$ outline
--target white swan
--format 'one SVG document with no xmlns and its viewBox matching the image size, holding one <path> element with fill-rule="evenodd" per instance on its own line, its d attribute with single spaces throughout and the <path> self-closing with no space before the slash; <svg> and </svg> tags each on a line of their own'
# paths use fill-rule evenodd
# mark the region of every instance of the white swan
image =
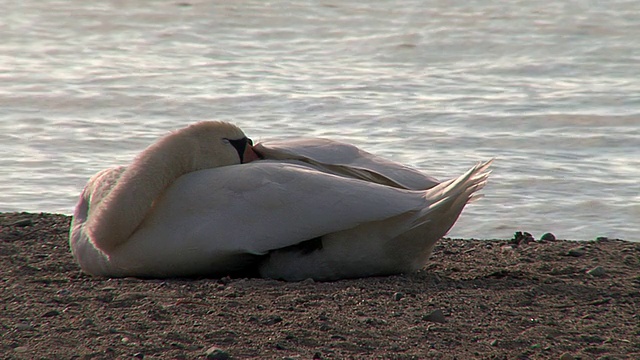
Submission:
<svg viewBox="0 0 640 360">
<path fill-rule="evenodd" d="M 92 177 L 82 192 L 74 214 L 70 235 L 72 253 L 84 271 L 93 275 L 119 277 L 219 276 L 242 271 L 257 271 L 260 276 L 288 280 L 316 279 L 323 280 L 391 274 L 414 271 L 424 266 L 436 241 L 450 229 L 466 204 L 487 181 L 489 162 L 475 166 L 460 177 L 441 183 L 415 170 L 370 154 L 350 145 L 323 139 L 315 139 L 261 143 L 254 146 L 239 128 L 224 122 L 201 122 L 169 134 L 142 152 L 129 166 L 103 170 Z"/>
</svg>

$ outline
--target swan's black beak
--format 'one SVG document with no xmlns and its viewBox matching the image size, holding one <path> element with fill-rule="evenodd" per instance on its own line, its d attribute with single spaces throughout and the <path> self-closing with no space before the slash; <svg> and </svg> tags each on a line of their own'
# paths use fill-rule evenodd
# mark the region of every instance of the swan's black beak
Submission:
<svg viewBox="0 0 640 360">
<path fill-rule="evenodd" d="M 234 147 L 238 153 L 241 163 L 247 163 L 259 159 L 259 157 L 253 149 L 253 141 L 246 137 L 240 139 L 234 140 L 228 140 Z"/>
</svg>

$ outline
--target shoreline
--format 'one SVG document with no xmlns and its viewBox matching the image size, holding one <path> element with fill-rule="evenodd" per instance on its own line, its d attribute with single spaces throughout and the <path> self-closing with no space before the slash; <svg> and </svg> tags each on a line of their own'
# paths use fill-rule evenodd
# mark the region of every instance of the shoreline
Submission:
<svg viewBox="0 0 640 360">
<path fill-rule="evenodd" d="M 0 342 L 0 351 L 11 359 L 50 358 L 207 358 L 267 358 L 292 359 L 387 358 L 391 359 L 452 358 L 629 358 L 640 357 L 638 330 L 640 299 L 640 243 L 618 240 L 585 241 L 565 240 L 527 242 L 506 240 L 444 239 L 439 241 L 428 264 L 418 273 L 325 282 L 305 281 L 294 283 L 255 278 L 171 279 L 144 280 L 133 278 L 111 279 L 83 275 L 70 253 L 68 245 L 69 216 L 43 213 L 0 213 L 0 269 L 2 277 L 0 324 L 5 330 Z"/>
<path fill-rule="evenodd" d="M 20 211 L 10 211 L 4 212 L 0 211 L 0 226 L 8 226 L 13 225 L 12 220 L 19 223 L 21 220 L 28 221 L 36 216 L 45 216 L 64 217 L 70 219 L 74 216 L 72 215 L 58 213 L 42 212 Z M 615 241 L 620 241 L 632 243 L 640 243 L 640 237 L 638 240 L 634 240 L 615 238 L 600 236 L 590 239 L 573 239 L 555 238 L 555 235 L 553 241 L 584 242 Z M 522 239 L 517 239 L 515 237 L 511 239 L 493 238 L 477 238 L 473 237 L 469 238 L 451 237 L 447 236 L 442 239 L 449 239 L 475 241 L 478 240 L 482 241 L 497 242 L 507 241 L 519 244 Z M 533 238 L 525 241 L 528 242 L 544 242 L 544 234 L 540 236 L 543 239 Z M 522 231 L 519 232 L 532 236 L 529 233 Z M 514 234 L 518 233 L 519 231 L 514 230 Z"/>
</svg>

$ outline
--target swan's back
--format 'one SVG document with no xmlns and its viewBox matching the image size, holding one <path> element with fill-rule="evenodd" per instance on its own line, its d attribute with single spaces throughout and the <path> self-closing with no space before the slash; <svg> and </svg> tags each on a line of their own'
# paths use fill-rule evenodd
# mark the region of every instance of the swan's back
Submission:
<svg viewBox="0 0 640 360">
<path fill-rule="evenodd" d="M 286 160 L 284 159 L 297 160 L 311 164 L 319 169 L 336 174 L 395 187 L 416 190 L 425 190 L 439 184 L 437 180 L 415 169 L 409 167 L 369 153 L 355 146 L 334 140 L 319 138 L 302 138 L 304 139 L 264 141 L 256 144 L 256 151 L 268 159 Z"/>
</svg>

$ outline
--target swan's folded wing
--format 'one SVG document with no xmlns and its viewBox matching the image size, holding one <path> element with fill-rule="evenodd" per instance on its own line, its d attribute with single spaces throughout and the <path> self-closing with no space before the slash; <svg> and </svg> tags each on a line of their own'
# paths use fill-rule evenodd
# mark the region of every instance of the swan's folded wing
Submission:
<svg viewBox="0 0 640 360">
<path fill-rule="evenodd" d="M 319 172 L 307 165 L 294 162 L 257 161 L 247 164 L 204 170 L 188 174 L 178 179 L 156 203 L 154 209 L 140 230 L 151 229 L 161 236 L 164 231 L 184 234 L 181 246 L 188 248 L 194 246 L 206 252 L 206 248 L 242 253 L 263 254 L 272 250 L 286 247 L 330 233 L 351 228 L 366 222 L 380 220 L 401 214 L 418 211 L 424 207 L 426 202 L 422 192 L 393 188 L 377 184 Z"/>
<path fill-rule="evenodd" d="M 256 144 L 255 150 L 266 159 L 287 160 L 299 160 L 313 165 L 324 170 L 338 175 L 345 176 L 395 187 L 416 190 L 431 188 L 439 183 L 436 179 L 428 176 L 417 170 L 366 152 L 352 145 L 332 140 L 319 138 L 265 141 Z"/>
</svg>

